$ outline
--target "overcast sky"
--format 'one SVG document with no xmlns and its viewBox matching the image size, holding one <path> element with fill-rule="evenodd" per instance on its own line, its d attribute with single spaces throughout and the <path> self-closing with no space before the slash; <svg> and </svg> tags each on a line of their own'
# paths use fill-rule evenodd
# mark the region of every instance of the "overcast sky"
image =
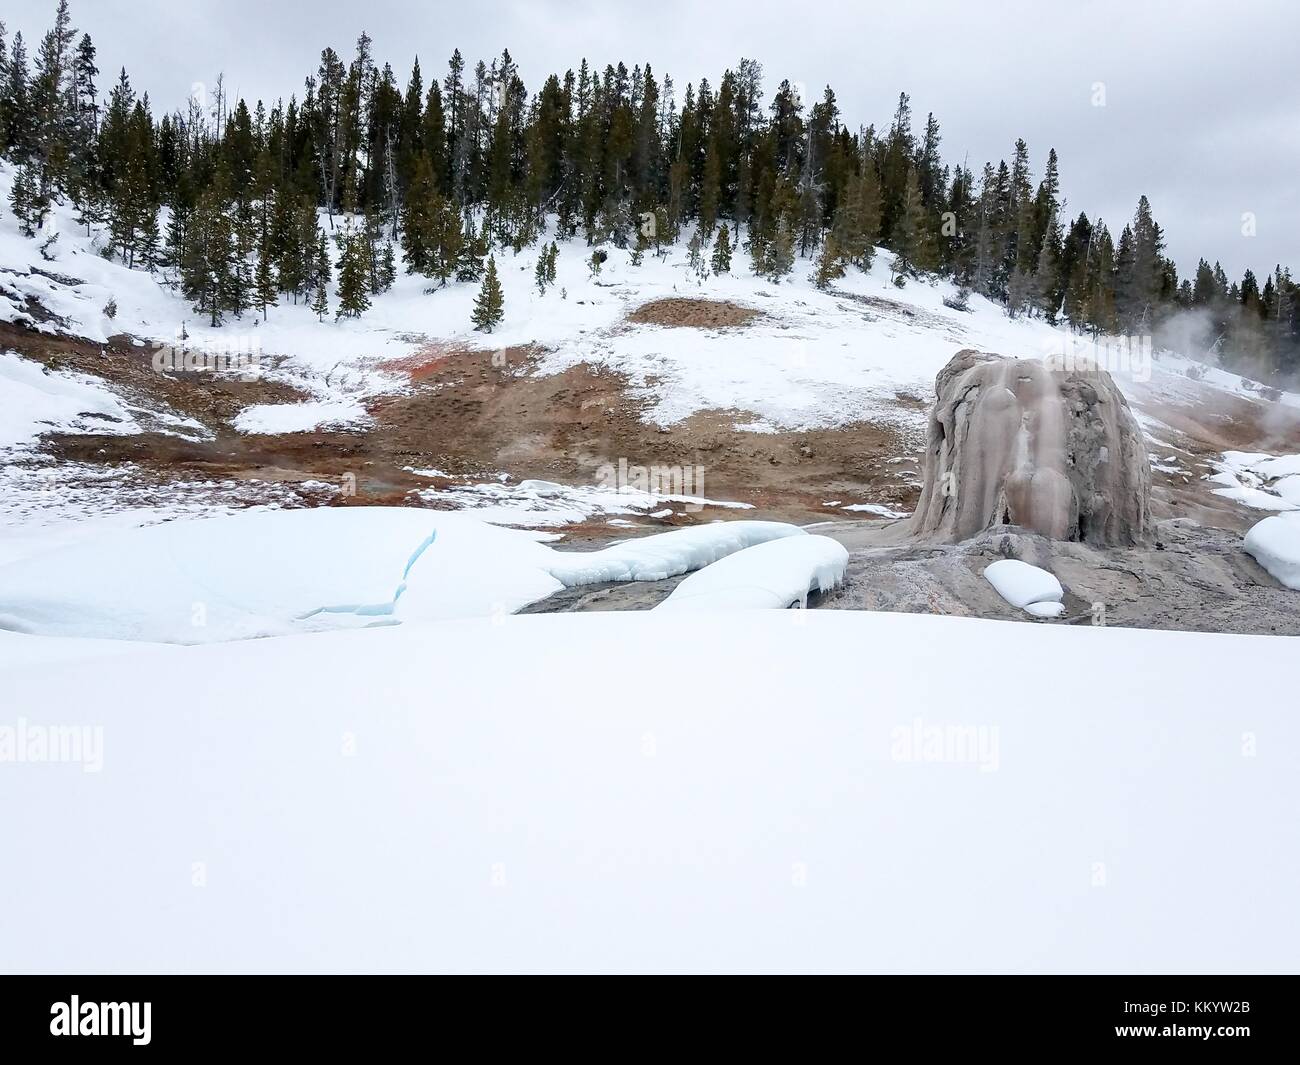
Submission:
<svg viewBox="0 0 1300 1065">
<path fill-rule="evenodd" d="M 849 126 L 888 124 L 899 90 L 910 92 L 918 128 L 929 110 L 940 120 L 945 161 L 968 159 L 973 169 L 1008 156 L 1017 135 L 1026 138 L 1037 175 L 1051 146 L 1057 148 L 1069 212 L 1103 216 L 1116 235 L 1143 192 L 1148 196 L 1183 276 L 1191 274 L 1199 255 L 1220 259 L 1234 280 L 1248 265 L 1261 275 L 1279 261 L 1300 272 L 1300 17 L 1293 0 L 1007 2 L 1003 0 L 767 2 L 656 0 L 632 4 L 611 0 L 462 0 L 72 0 L 74 23 L 98 45 L 102 87 L 123 64 L 137 89 L 148 90 L 156 113 L 181 107 L 194 82 L 210 83 L 223 70 L 229 94 L 269 100 L 297 92 L 327 43 L 348 58 L 362 28 L 371 33 L 377 62 L 390 61 L 403 87 L 417 53 L 426 79 L 444 76 L 450 51 L 458 46 L 470 65 L 509 48 L 531 93 L 547 74 L 590 62 L 649 62 L 658 76 L 671 73 L 680 93 L 703 74 L 716 86 L 721 72 L 744 55 L 762 63 L 768 95 L 784 76 L 805 84 L 815 99 L 829 82 Z M 53 14 L 54 0 L 0 0 L 9 33 L 22 29 L 31 53 Z M 1253 213 L 1256 236 L 1243 236 L 1243 213 Z"/>
</svg>

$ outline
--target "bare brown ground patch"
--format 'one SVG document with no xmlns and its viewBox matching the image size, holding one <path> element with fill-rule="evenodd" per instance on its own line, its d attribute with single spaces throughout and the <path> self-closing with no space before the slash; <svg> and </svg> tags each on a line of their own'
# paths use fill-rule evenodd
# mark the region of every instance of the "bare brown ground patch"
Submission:
<svg viewBox="0 0 1300 1065">
<path fill-rule="evenodd" d="M 628 316 L 628 321 L 637 324 L 648 324 L 672 327 L 684 327 L 710 329 L 743 326 L 764 315 L 762 311 L 727 301 L 698 299 L 679 297 L 668 297 L 651 301 L 640 306 Z"/>
</svg>

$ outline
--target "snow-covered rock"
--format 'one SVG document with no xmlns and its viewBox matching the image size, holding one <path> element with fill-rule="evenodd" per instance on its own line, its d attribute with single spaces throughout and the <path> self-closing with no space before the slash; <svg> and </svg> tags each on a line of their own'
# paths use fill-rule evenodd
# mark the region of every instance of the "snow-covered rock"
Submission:
<svg viewBox="0 0 1300 1065">
<path fill-rule="evenodd" d="M 1058 579 L 1048 571 L 1016 559 L 1003 559 L 992 563 L 983 570 L 984 577 L 1009 604 L 1020 609 L 1027 609 L 1035 604 L 1050 603 L 1060 604 L 1065 593 Z M 1041 612 L 1032 612 L 1039 616 L 1056 616 L 1060 611 L 1051 614 L 1049 607 L 1044 607 Z"/>
<path fill-rule="evenodd" d="M 783 609 L 793 606 L 805 606 L 810 591 L 831 591 L 843 582 L 848 562 L 848 552 L 839 542 L 826 536 L 807 535 L 774 540 L 736 552 L 688 576 L 656 609 L 662 610 L 721 609 Z"/>
<path fill-rule="evenodd" d="M 1033 616 L 1041 618 L 1057 618 L 1064 612 L 1064 604 L 1056 601 L 1038 601 L 1024 606 L 1026 612 Z"/>
<path fill-rule="evenodd" d="M 807 536 L 800 527 L 789 523 L 746 520 L 719 522 L 685 528 L 622 542 L 594 552 L 552 551 L 553 560 L 547 568 L 565 587 L 608 581 L 661 580 L 707 566 L 735 552 L 781 538 Z"/>
<path fill-rule="evenodd" d="M 1292 514 L 1269 516 L 1252 527 L 1245 536 L 1244 548 L 1278 581 L 1290 588 L 1300 590 L 1300 516 Z"/>
</svg>

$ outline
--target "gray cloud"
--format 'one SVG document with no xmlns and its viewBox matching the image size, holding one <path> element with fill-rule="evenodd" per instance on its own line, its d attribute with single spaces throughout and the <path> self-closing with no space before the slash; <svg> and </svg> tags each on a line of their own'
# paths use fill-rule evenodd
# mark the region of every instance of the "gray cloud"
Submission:
<svg viewBox="0 0 1300 1065">
<path fill-rule="evenodd" d="M 594 64 L 650 62 L 657 74 L 670 73 L 680 90 L 703 75 L 713 82 L 743 55 L 761 61 L 769 94 L 783 76 L 805 83 L 814 96 L 831 83 L 848 124 L 887 124 L 899 89 L 910 92 L 918 122 L 932 109 L 942 123 L 944 158 L 972 165 L 1009 156 L 1016 136 L 1027 139 L 1036 169 L 1055 146 L 1071 211 L 1103 216 L 1117 233 L 1142 193 L 1148 195 L 1184 277 L 1201 255 L 1220 259 L 1233 278 L 1248 266 L 1262 274 L 1279 261 L 1300 269 L 1300 78 L 1296 77 L 1295 10 L 1284 0 L 1240 0 L 1232 4 L 1192 2 L 935 2 L 883 5 L 839 1 L 810 4 L 666 0 L 648 4 L 481 0 L 471 4 L 279 0 L 73 0 L 73 18 L 98 44 L 103 84 L 124 64 L 138 89 L 148 90 L 156 111 L 182 106 L 193 82 L 211 83 L 222 70 L 230 93 L 269 100 L 297 92 L 327 43 L 347 57 L 363 27 L 403 84 L 418 52 L 426 78 L 441 75 L 455 46 L 471 63 L 509 48 L 530 91 L 549 73 L 576 67 L 584 55 Z M 11 32 L 21 28 L 33 49 L 53 12 L 52 0 L 3 16 Z M 1243 212 L 1257 216 L 1257 236 L 1241 235 Z M 1094 84 L 1105 87 L 1105 106 L 1093 106 Z"/>
</svg>

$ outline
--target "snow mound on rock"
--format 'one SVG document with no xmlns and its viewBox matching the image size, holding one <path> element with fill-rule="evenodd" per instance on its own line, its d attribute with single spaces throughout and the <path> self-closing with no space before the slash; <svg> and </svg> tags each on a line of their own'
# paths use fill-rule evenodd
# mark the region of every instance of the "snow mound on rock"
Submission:
<svg viewBox="0 0 1300 1065">
<path fill-rule="evenodd" d="M 626 541 L 595 552 L 552 552 L 554 559 L 548 571 L 568 587 L 606 581 L 661 580 L 707 566 L 728 555 L 773 540 L 808 535 L 800 527 L 788 523 L 744 520 L 712 523 Z"/>
<path fill-rule="evenodd" d="M 1267 517 L 1252 527 L 1245 536 L 1244 548 L 1274 577 L 1282 584 L 1292 589 L 1300 590 L 1300 516 L 1289 514 Z"/>
<path fill-rule="evenodd" d="M 837 540 L 818 535 L 806 535 L 773 540 L 735 553 L 687 577 L 657 609 L 782 609 L 794 606 L 805 607 L 810 592 L 831 590 L 843 583 L 848 561 L 848 552 Z"/>
<path fill-rule="evenodd" d="M 1016 559 L 1002 559 L 991 564 L 983 570 L 983 575 L 1005 601 L 1015 607 L 1026 610 L 1035 616 L 1044 617 L 1058 616 L 1063 610 L 1062 600 L 1064 592 L 1059 580 L 1050 572 Z"/>
</svg>

